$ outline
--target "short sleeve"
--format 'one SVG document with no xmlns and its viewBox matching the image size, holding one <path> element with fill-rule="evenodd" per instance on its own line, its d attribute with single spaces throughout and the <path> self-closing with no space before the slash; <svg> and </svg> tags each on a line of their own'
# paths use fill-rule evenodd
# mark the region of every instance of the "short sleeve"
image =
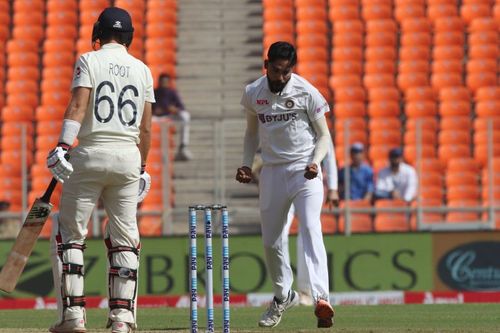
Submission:
<svg viewBox="0 0 500 333">
<path fill-rule="evenodd" d="M 151 72 L 149 68 L 147 66 L 146 68 L 146 85 L 145 98 L 145 102 L 154 103 L 155 103 L 155 97 L 153 85 L 153 80 Z"/>
<path fill-rule="evenodd" d="M 80 56 L 75 65 L 72 84 L 71 89 L 79 87 L 83 87 L 92 88 L 92 84 L 90 75 L 90 71 L 86 55 L 85 53 L 84 55 Z"/>
<path fill-rule="evenodd" d="M 253 107 L 248 96 L 248 93 L 247 88 L 246 88 L 242 96 L 240 103 L 248 113 L 249 112 L 256 114 L 256 112 Z"/>
<path fill-rule="evenodd" d="M 328 103 L 325 99 L 317 89 L 314 88 L 310 90 L 309 100 L 307 104 L 308 106 L 307 112 L 310 120 L 314 121 L 322 117 L 326 113 L 330 111 Z"/>
</svg>

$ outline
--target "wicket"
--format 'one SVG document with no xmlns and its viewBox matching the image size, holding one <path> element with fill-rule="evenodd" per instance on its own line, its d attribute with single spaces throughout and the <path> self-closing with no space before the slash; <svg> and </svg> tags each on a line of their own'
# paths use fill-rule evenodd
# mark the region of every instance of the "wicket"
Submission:
<svg viewBox="0 0 500 333">
<path fill-rule="evenodd" d="M 214 316 L 213 293 L 213 255 L 212 240 L 213 236 L 212 217 L 212 211 L 221 211 L 221 217 L 222 277 L 222 289 L 223 333 L 230 333 L 230 309 L 229 286 L 229 219 L 227 207 L 220 205 L 195 205 L 189 207 L 190 250 L 189 248 L 190 262 L 190 311 L 191 333 L 198 333 L 198 314 L 197 310 L 198 306 L 197 279 L 197 211 L 204 211 L 205 264 L 206 278 L 205 277 L 207 323 L 207 328 L 206 332 L 214 332 Z"/>
</svg>

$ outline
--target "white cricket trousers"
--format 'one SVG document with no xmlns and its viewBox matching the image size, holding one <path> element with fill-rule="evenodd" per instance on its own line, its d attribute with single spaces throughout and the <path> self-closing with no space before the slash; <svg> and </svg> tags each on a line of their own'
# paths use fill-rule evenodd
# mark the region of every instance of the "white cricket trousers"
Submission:
<svg viewBox="0 0 500 333">
<path fill-rule="evenodd" d="M 262 230 L 262 235 L 267 265 L 273 285 L 275 297 L 282 300 L 287 297 L 293 282 L 293 273 L 290 266 L 287 244 L 288 237 L 284 237 L 285 227 L 289 210 L 292 203 L 295 207 L 297 216 L 301 222 L 298 230 L 301 235 L 307 273 L 311 286 L 311 291 L 314 301 L 319 298 L 328 299 L 329 295 L 327 260 L 326 252 L 323 241 L 320 218 L 324 193 L 322 179 L 321 170 L 319 170 L 318 177 L 308 181 L 304 176 L 304 170 L 306 163 L 299 161 L 290 163 L 277 165 L 266 165 L 262 168 L 260 180 L 260 207 Z"/>
<path fill-rule="evenodd" d="M 74 243 L 83 244 L 87 235 L 89 219 L 100 197 L 110 221 L 106 224 L 105 237 L 110 242 L 112 247 L 121 246 L 135 248 L 139 248 L 140 244 L 139 233 L 136 218 L 141 159 L 139 150 L 135 144 L 127 143 L 113 143 L 112 145 L 90 146 L 78 146 L 70 152 L 70 161 L 73 165 L 74 171 L 70 177 L 63 185 L 58 222 L 53 229 L 52 246 L 52 253 L 55 290 L 58 295 L 58 308 L 61 319 L 82 318 L 84 314 L 84 309 L 78 306 L 66 308 L 63 315 L 63 308 L 61 300 L 61 261 L 57 254 L 56 234 L 60 234 L 59 241 L 63 244 Z M 115 277 L 115 281 L 122 280 L 112 286 L 114 295 L 120 294 L 122 298 L 136 299 L 136 281 L 131 281 Z M 131 252 L 118 252 L 113 255 L 115 265 L 137 269 L 139 264 L 137 256 Z M 66 277 L 65 283 L 62 287 L 69 293 L 75 295 L 83 295 L 83 276 L 72 275 Z M 126 309 L 115 309 L 110 311 L 109 319 L 113 321 L 121 321 L 130 323 L 135 326 L 135 313 Z M 83 253 L 79 250 L 70 250 L 67 259 L 75 263 L 83 265 Z"/>
<path fill-rule="evenodd" d="M 302 237 L 300 232 L 297 233 L 296 256 L 296 283 L 298 291 L 308 295 L 312 294 L 311 293 L 309 279 L 305 262 L 305 258 L 304 254 Z M 289 235 L 292 224 L 295 214 L 295 208 L 293 204 L 292 204 L 289 211 L 287 217 L 287 221 L 283 233 L 283 237 L 284 247 L 288 249 L 289 241 Z"/>
</svg>

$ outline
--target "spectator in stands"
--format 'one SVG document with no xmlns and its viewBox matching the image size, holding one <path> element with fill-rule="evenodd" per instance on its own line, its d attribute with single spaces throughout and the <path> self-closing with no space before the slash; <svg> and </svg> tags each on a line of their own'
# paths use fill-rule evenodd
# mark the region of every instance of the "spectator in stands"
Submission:
<svg viewBox="0 0 500 333">
<path fill-rule="evenodd" d="M 398 199 L 406 201 L 408 203 L 415 199 L 418 181 L 417 178 L 417 173 L 413 167 L 403 162 L 402 153 L 401 148 L 392 148 L 389 153 L 389 166 L 379 171 L 376 184 L 375 195 L 376 199 Z"/>
<path fill-rule="evenodd" d="M 371 200 L 374 189 L 373 170 L 364 160 L 364 144 L 357 142 L 350 147 L 351 164 L 349 170 L 350 178 L 349 200 Z M 345 181 L 345 166 L 339 170 L 339 184 L 340 198 L 345 200 L 345 193 L 344 189 Z"/>
<path fill-rule="evenodd" d="M 171 118 L 171 119 L 180 123 L 180 144 L 178 152 L 176 156 L 176 160 L 186 161 L 192 159 L 192 155 L 187 146 L 189 142 L 189 130 L 190 116 L 189 112 L 185 110 L 184 106 L 177 92 L 170 84 L 170 76 L 164 73 L 160 75 L 158 88 L 154 91 L 156 102 L 153 106 L 153 115 L 157 117 L 165 116 Z"/>
</svg>

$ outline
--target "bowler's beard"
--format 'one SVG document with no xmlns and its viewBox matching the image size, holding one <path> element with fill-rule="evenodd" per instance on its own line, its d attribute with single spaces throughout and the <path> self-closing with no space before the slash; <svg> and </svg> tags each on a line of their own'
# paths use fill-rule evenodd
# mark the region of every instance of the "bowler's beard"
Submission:
<svg viewBox="0 0 500 333">
<path fill-rule="evenodd" d="M 288 82 L 289 81 L 282 83 L 279 81 L 273 81 L 268 78 L 270 77 L 267 77 L 269 87 L 272 93 L 280 93 L 284 88 Z"/>
</svg>

